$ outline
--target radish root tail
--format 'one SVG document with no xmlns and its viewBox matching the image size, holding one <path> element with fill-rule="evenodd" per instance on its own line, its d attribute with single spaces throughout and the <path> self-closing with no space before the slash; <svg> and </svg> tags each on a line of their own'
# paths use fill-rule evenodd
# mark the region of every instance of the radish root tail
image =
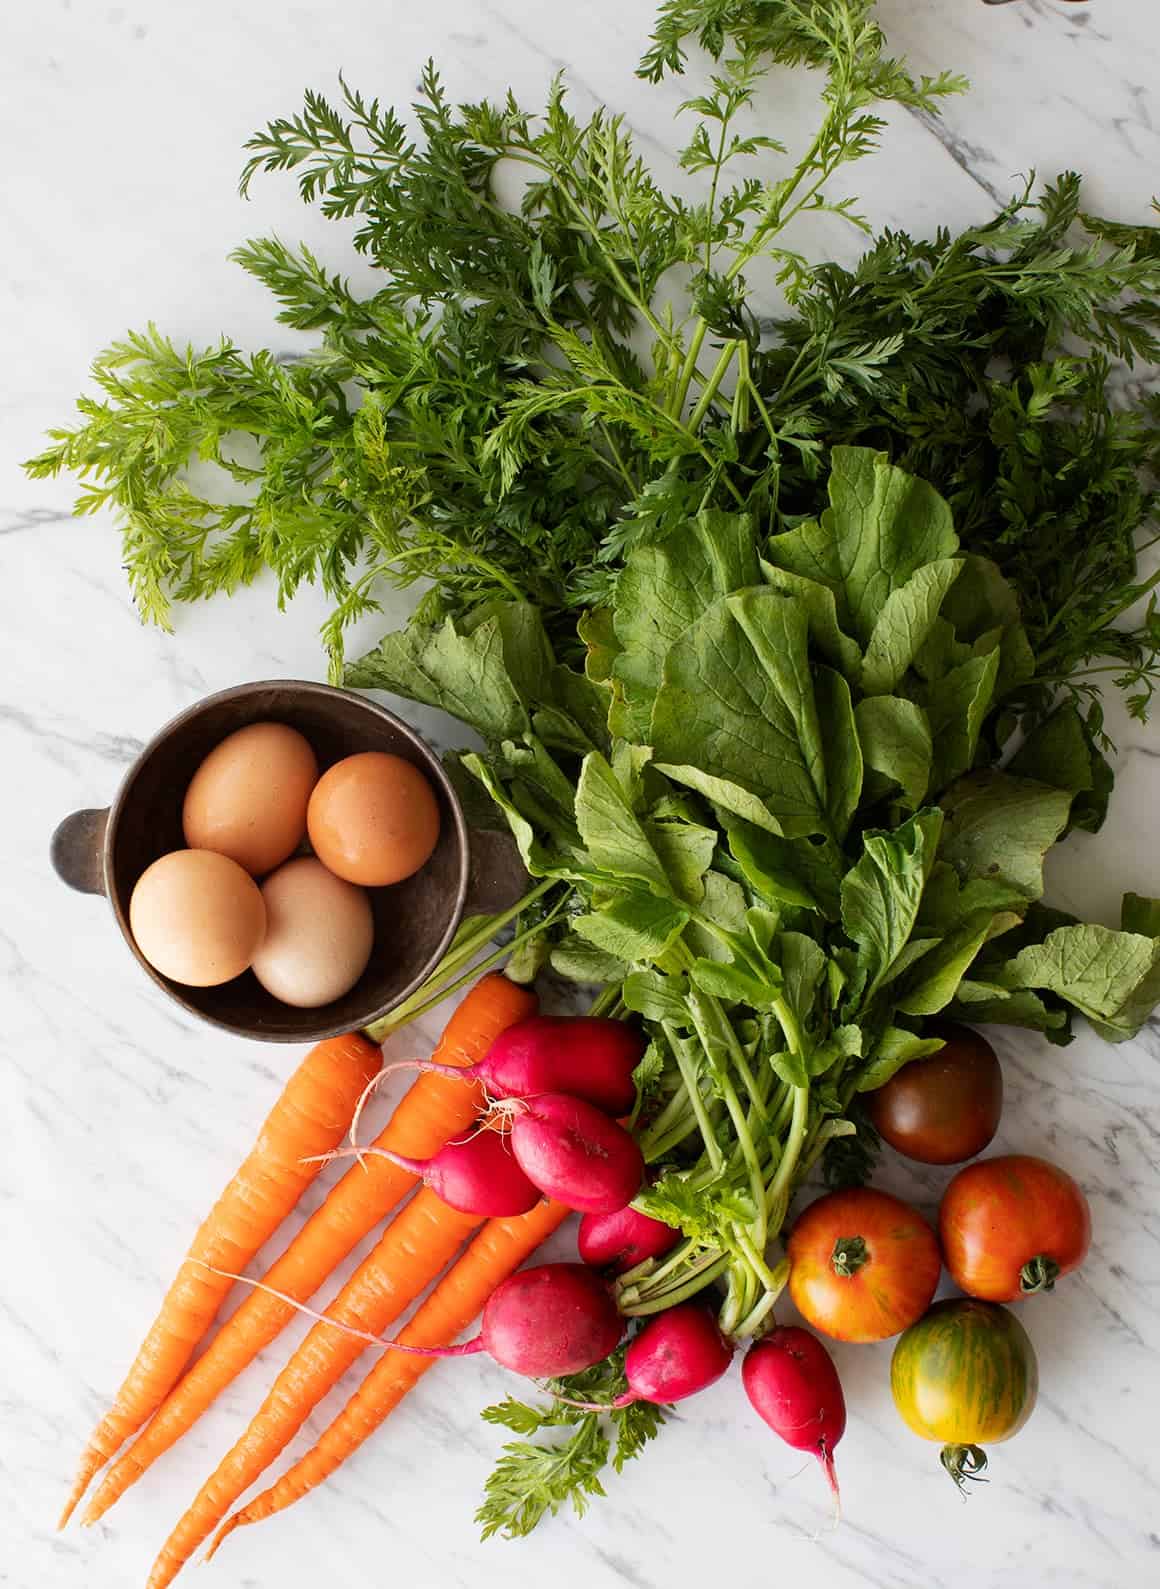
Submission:
<svg viewBox="0 0 1160 1589">
<path fill-rule="evenodd" d="M 316 1322 L 330 1326 L 347 1335 L 373 1345 L 414 1355 L 433 1357 L 462 1357 L 476 1354 L 484 1350 L 481 1337 L 477 1336 L 466 1342 L 449 1346 L 420 1347 L 403 1343 L 359 1329 L 333 1317 L 315 1310 L 287 1293 L 244 1275 L 218 1268 L 199 1259 L 192 1259 L 194 1263 L 219 1277 L 242 1283 L 272 1296 Z"/>
<path fill-rule="evenodd" d="M 352 1146 L 358 1155 L 360 1164 L 365 1168 L 361 1154 L 359 1153 L 358 1130 L 364 1108 L 386 1078 L 399 1069 L 429 1067 L 435 1063 L 418 1057 L 414 1057 L 395 1062 L 381 1069 L 369 1081 L 360 1096 L 354 1110 L 349 1131 L 349 1138 Z"/>
<path fill-rule="evenodd" d="M 835 1467 L 834 1456 L 823 1440 L 819 1449 L 819 1460 L 832 1494 L 833 1500 L 833 1527 L 837 1526 L 841 1519 L 841 1495 Z"/>
</svg>

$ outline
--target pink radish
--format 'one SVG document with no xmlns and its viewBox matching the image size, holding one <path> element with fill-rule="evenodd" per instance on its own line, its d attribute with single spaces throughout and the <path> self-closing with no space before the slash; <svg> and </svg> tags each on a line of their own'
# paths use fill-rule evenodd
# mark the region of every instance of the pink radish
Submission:
<svg viewBox="0 0 1160 1589">
<path fill-rule="evenodd" d="M 711 1385 L 727 1371 L 733 1355 L 733 1345 L 721 1331 L 714 1316 L 703 1303 L 690 1300 L 649 1319 L 630 1344 L 625 1355 L 625 1374 L 629 1389 L 609 1404 L 564 1401 L 569 1405 L 593 1412 L 624 1407 L 640 1401 L 663 1405 L 686 1399 Z"/>
<path fill-rule="evenodd" d="M 639 1211 L 631 1205 L 611 1213 L 588 1213 L 581 1218 L 578 1235 L 579 1255 L 585 1263 L 616 1275 L 623 1274 L 645 1260 L 663 1256 L 681 1240 L 681 1231 Z"/>
<path fill-rule="evenodd" d="M 354 1338 L 405 1353 L 427 1357 L 458 1358 L 485 1352 L 502 1366 L 529 1378 L 554 1378 L 577 1373 L 604 1360 L 618 1347 L 625 1329 L 608 1284 L 590 1269 L 579 1263 L 552 1263 L 517 1272 L 499 1284 L 484 1306 L 479 1335 L 458 1345 L 423 1347 L 392 1341 L 319 1312 L 284 1292 L 258 1281 L 204 1264 L 208 1271 L 243 1283 L 283 1301 L 302 1314 Z"/>
<path fill-rule="evenodd" d="M 702 1302 L 690 1301 L 676 1306 L 650 1319 L 633 1339 L 625 1353 L 625 1373 L 629 1390 L 610 1404 L 617 1408 L 641 1401 L 664 1405 L 686 1399 L 713 1384 L 727 1371 L 733 1355 L 733 1345 L 721 1331 L 714 1316 Z"/>
<path fill-rule="evenodd" d="M 517 1272 L 495 1289 L 483 1310 L 480 1333 L 470 1341 L 445 1348 L 396 1347 L 427 1356 L 466 1356 L 484 1351 L 502 1366 L 529 1378 L 554 1378 L 579 1372 L 605 1359 L 619 1344 L 625 1327 L 607 1284 L 582 1264 L 554 1263 Z"/>
<path fill-rule="evenodd" d="M 521 1169 L 544 1194 L 582 1213 L 610 1213 L 625 1207 L 640 1189 L 644 1173 L 643 1159 L 637 1143 L 622 1127 L 590 1103 L 561 1093 L 546 1093 L 526 1100 L 511 1100 L 511 1147 Z"/>
<path fill-rule="evenodd" d="M 646 1047 L 640 1032 L 620 1021 L 593 1017 L 560 1017 L 536 1016 L 512 1025 L 498 1037 L 482 1060 L 471 1066 L 457 1067 L 436 1062 L 409 1060 L 385 1068 L 383 1076 L 398 1068 L 414 1068 L 455 1078 L 480 1081 L 494 1099 L 528 1097 L 548 1092 L 562 1092 L 582 1099 L 616 1117 L 630 1113 L 636 1097 L 632 1074 Z"/>
<path fill-rule="evenodd" d="M 846 1414 L 844 1398 L 836 1367 L 822 1343 L 811 1332 L 796 1326 L 777 1327 L 749 1349 L 742 1367 L 742 1382 L 749 1400 L 758 1415 L 793 1449 L 812 1452 L 820 1462 L 837 1504 L 840 1498 L 833 1453 L 845 1430 Z"/>
<path fill-rule="evenodd" d="M 685 1399 L 708 1387 L 725 1373 L 733 1357 L 733 1345 L 721 1331 L 714 1316 L 702 1302 L 690 1301 L 676 1306 L 650 1319 L 630 1343 L 624 1360 L 629 1392 L 613 1404 L 619 1406 L 638 1401 L 666 1404 Z"/>
<path fill-rule="evenodd" d="M 530 1212 L 542 1195 L 518 1164 L 507 1138 L 498 1131 L 484 1128 L 463 1141 L 449 1143 L 428 1160 L 415 1159 L 384 1148 L 347 1149 L 348 1153 L 384 1157 L 420 1178 L 447 1205 L 459 1211 L 490 1217 L 510 1217 Z"/>
</svg>

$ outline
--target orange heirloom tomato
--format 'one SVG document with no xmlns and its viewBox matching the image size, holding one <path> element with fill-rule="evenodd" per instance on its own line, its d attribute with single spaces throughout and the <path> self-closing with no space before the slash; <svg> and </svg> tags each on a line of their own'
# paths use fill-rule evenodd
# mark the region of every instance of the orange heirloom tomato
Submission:
<svg viewBox="0 0 1160 1589">
<path fill-rule="evenodd" d="M 1056 1279 L 1080 1266 L 1090 1246 L 1090 1211 L 1082 1190 L 1067 1173 L 1046 1161 L 1029 1155 L 1010 1155 L 977 1162 L 961 1170 L 948 1185 L 940 1208 L 939 1227 L 946 1266 L 959 1287 L 970 1295 L 994 1302 L 1009 1302 L 1042 1290 L 1051 1290 Z"/>
<path fill-rule="evenodd" d="M 857 1188 L 825 1195 L 809 1206 L 797 1221 L 786 1245 L 790 1263 L 789 1289 L 794 1304 L 810 1324 L 831 1338 L 853 1342 L 879 1341 L 897 1334 L 921 1317 L 931 1302 L 942 1269 L 938 1245 L 933 1231 L 917 1212 L 892 1196 L 869 1188 Z"/>
</svg>

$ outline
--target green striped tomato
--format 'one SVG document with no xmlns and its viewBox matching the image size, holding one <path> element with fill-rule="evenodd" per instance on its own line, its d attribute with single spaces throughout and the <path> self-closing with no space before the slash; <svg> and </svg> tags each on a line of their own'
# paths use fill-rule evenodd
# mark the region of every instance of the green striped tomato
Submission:
<svg viewBox="0 0 1160 1589">
<path fill-rule="evenodd" d="M 1035 1405 L 1038 1382 L 1037 1360 L 1030 1339 L 1015 1315 L 1003 1307 L 966 1297 L 939 1302 L 903 1333 L 896 1345 L 891 1362 L 891 1388 L 896 1407 L 909 1427 L 922 1438 L 942 1443 L 942 1465 L 958 1485 L 982 1472 L 987 1460 L 983 1446 L 1009 1439 L 1025 1424 Z"/>
</svg>

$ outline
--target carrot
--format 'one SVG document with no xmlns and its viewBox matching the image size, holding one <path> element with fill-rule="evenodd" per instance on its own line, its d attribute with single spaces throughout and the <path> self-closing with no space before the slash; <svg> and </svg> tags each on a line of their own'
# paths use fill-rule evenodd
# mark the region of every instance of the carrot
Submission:
<svg viewBox="0 0 1160 1589">
<path fill-rule="evenodd" d="M 563 1222 L 571 1211 L 547 1199 L 522 1217 L 489 1220 L 398 1336 L 406 1345 L 433 1346 L 449 1343 L 474 1320 L 498 1285 L 514 1272 Z M 437 1360 L 386 1351 L 312 1449 L 265 1491 L 224 1523 L 210 1547 L 210 1556 L 234 1528 L 263 1520 L 299 1500 L 330 1476 L 379 1426 Z"/>
<path fill-rule="evenodd" d="M 280 1332 L 295 1313 L 292 1305 L 257 1289 L 251 1293 L 168 1397 L 131 1448 L 121 1456 L 105 1476 L 84 1517 L 85 1524 L 95 1522 L 195 1422 L 219 1394 Z M 263 1283 L 302 1302 L 313 1295 L 330 1273 L 414 1185 L 415 1177 L 386 1160 L 369 1154 L 364 1167 L 351 1168 L 263 1277 Z M 427 1158 L 470 1124 L 480 1100 L 479 1087 L 437 1075 L 424 1075 L 403 1098 L 374 1145 L 416 1158 Z M 503 1030 L 536 1012 L 535 995 L 498 974 L 489 974 L 474 986 L 450 1017 L 434 1056 L 439 1062 L 463 1068 L 480 1060 Z"/>
<path fill-rule="evenodd" d="M 231 1283 L 205 1268 L 243 1270 L 288 1214 L 321 1167 L 302 1160 L 332 1150 L 346 1133 L 360 1095 L 381 1066 L 381 1050 L 360 1035 L 353 1034 L 317 1044 L 291 1076 L 250 1152 L 200 1228 L 112 1405 L 91 1435 L 58 1527 L 63 1527 L 95 1474 L 156 1410 L 173 1387 L 215 1317 Z"/>
<path fill-rule="evenodd" d="M 213 1532 L 242 1492 L 272 1463 L 314 1409 L 366 1347 L 368 1343 L 321 1322 L 316 1323 L 277 1378 L 251 1424 L 205 1484 L 164 1545 L 150 1573 L 147 1589 L 165 1589 L 198 1546 Z M 447 1264 L 482 1219 L 450 1208 L 425 1186 L 398 1213 L 377 1244 L 326 1310 L 328 1319 L 379 1335 Z"/>
</svg>

